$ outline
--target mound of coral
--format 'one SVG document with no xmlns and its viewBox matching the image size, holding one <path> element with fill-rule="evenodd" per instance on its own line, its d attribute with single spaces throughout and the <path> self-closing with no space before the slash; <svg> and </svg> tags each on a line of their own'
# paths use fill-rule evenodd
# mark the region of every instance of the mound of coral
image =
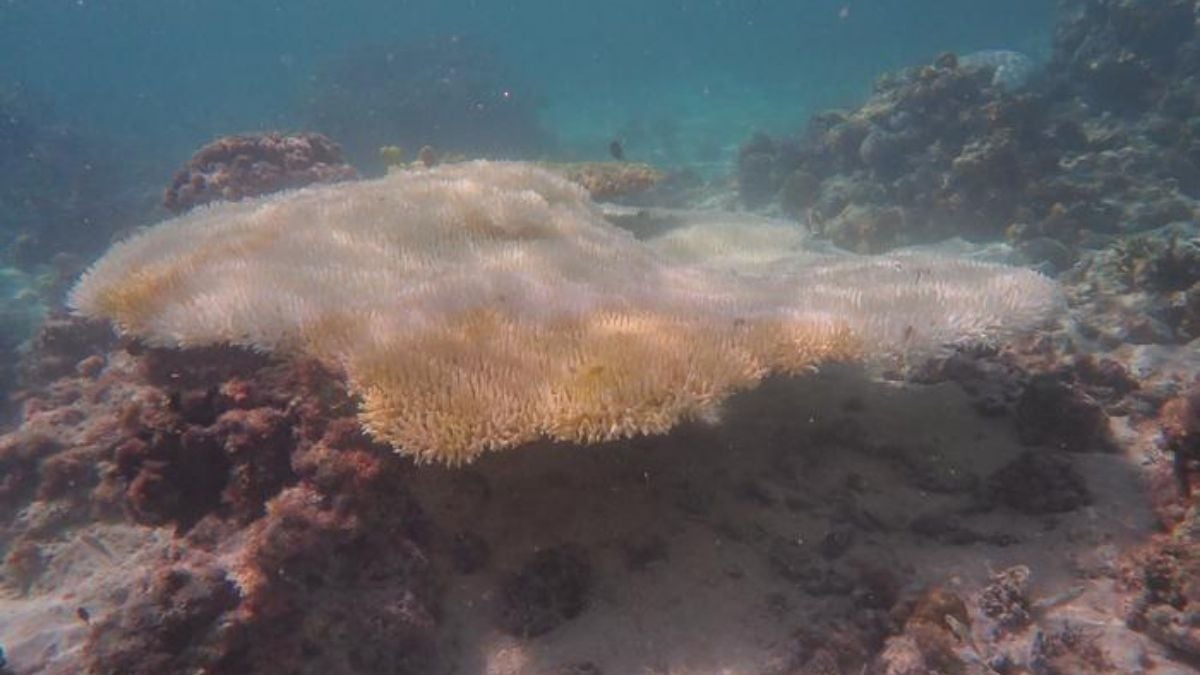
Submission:
<svg viewBox="0 0 1200 675">
<path fill-rule="evenodd" d="M 880 77 L 869 100 L 858 109 L 818 114 L 805 133 L 795 138 L 754 137 L 743 146 L 739 159 L 739 184 L 743 200 L 754 206 L 774 202 L 784 211 L 805 219 L 844 248 L 877 251 L 908 243 L 957 235 L 988 239 L 1007 234 L 1024 247 L 1032 258 L 1062 270 L 1074 260 L 1073 248 L 1095 242 L 1095 237 L 1147 230 L 1194 217 L 1200 190 L 1200 162 L 1193 123 L 1198 112 L 1193 62 L 1200 50 L 1192 3 L 1179 0 L 1136 2 L 1065 2 L 1050 64 L 1021 86 L 1005 84 L 1002 61 L 943 54 L 933 63 Z"/>
<path fill-rule="evenodd" d="M 997 84 L 989 60 L 971 66 L 950 54 L 931 64 L 880 77 L 869 100 L 857 110 L 828 112 L 814 117 L 803 137 L 775 139 L 760 134 L 746 143 L 739 153 L 738 172 L 741 197 L 751 206 L 777 199 L 784 212 L 803 218 L 837 244 L 853 250 L 874 251 L 956 235 L 978 236 L 999 233 L 1016 219 L 1023 195 L 1066 150 L 1063 144 L 1077 140 L 1046 125 L 1046 103 L 1037 94 Z"/>
<path fill-rule="evenodd" d="M 391 173 L 382 179 L 303 190 L 257 201 L 222 205 L 158 225 L 116 246 L 85 274 L 70 302 L 87 316 L 112 320 L 125 333 L 157 345 L 179 347 L 228 344 L 310 356 L 343 373 L 363 403 L 362 420 L 373 435 L 418 458 L 458 464 L 488 450 L 510 447 L 541 438 L 588 443 L 666 431 L 682 419 L 709 416 L 728 394 L 752 387 L 771 372 L 796 374 L 824 361 L 922 354 L 945 343 L 1003 335 L 1047 319 L 1059 305 L 1055 286 L 1038 274 L 1003 266 L 910 254 L 874 260 L 772 248 L 772 242 L 789 240 L 787 227 L 752 238 L 710 226 L 675 232 L 667 252 L 606 222 L 579 186 L 531 165 L 475 162 Z M 748 265 L 752 251 L 761 257 L 759 266 Z"/>
<path fill-rule="evenodd" d="M 224 349 L 186 353 L 119 347 L 106 327 L 57 318 L 46 325 L 29 360 L 22 428 L 0 439 L 0 535 L 5 551 L 2 638 L 12 662 L 59 672 L 162 673 L 201 669 L 213 672 L 427 672 L 437 594 L 420 547 L 426 536 L 421 513 L 402 488 L 394 455 L 364 439 L 348 414 L 352 409 L 316 364 L 278 363 L 244 351 Z"/>
<path fill-rule="evenodd" d="M 328 137 L 314 133 L 287 134 L 274 132 L 265 134 L 229 136 L 218 139 L 204 146 L 195 153 L 184 168 L 177 172 L 164 194 L 163 205 L 175 214 L 212 201 L 234 201 L 317 183 L 329 183 L 353 179 L 358 176 L 357 171 L 343 160 L 341 148 Z"/>
</svg>

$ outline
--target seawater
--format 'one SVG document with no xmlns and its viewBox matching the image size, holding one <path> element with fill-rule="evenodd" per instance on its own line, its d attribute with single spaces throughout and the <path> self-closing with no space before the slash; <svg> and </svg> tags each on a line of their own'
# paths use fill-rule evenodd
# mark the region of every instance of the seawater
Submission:
<svg viewBox="0 0 1200 675">
<path fill-rule="evenodd" d="M 126 149 L 177 166 L 198 146 L 221 134 L 270 129 L 298 129 L 309 125 L 300 113 L 316 72 L 324 62 L 366 45 L 402 45 L 436 36 L 466 35 L 490 45 L 523 87 L 514 96 L 535 96 L 543 123 L 572 154 L 604 158 L 609 138 L 625 133 L 630 159 L 720 167 L 751 131 L 794 132 L 814 111 L 861 101 L 877 73 L 931 60 L 938 52 L 1004 48 L 1039 56 L 1048 50 L 1054 3 L 1043 0 L 897 0 L 557 1 L 492 2 L 308 0 L 290 2 L 159 0 L 6 1 L 0 4 L 0 82 L 24 81 L 49 95 L 58 116 L 134 143 Z"/>
</svg>

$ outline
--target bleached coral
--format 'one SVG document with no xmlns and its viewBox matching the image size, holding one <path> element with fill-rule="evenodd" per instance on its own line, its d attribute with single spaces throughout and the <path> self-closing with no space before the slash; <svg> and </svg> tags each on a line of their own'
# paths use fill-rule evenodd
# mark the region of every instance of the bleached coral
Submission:
<svg viewBox="0 0 1200 675">
<path fill-rule="evenodd" d="M 1006 267 L 913 255 L 875 259 L 807 253 L 793 232 L 765 223 L 738 233 L 719 223 L 705 223 L 643 242 L 605 220 L 582 189 L 546 171 L 524 164 L 474 162 L 390 175 L 376 180 L 310 188 L 253 201 L 204 208 L 153 227 L 114 247 L 83 278 L 70 297 L 80 314 L 111 319 L 123 331 L 160 346 L 188 346 L 222 343 L 314 356 L 344 373 L 361 400 L 361 420 L 371 433 L 417 459 L 458 464 L 485 452 L 543 438 L 574 442 L 594 442 L 666 430 L 685 417 L 704 416 L 730 394 L 753 386 L 770 372 L 798 373 L 824 361 L 927 350 L 949 341 L 1025 327 L 1048 316 L 1059 300 L 1053 283 L 1033 273 Z"/>
</svg>

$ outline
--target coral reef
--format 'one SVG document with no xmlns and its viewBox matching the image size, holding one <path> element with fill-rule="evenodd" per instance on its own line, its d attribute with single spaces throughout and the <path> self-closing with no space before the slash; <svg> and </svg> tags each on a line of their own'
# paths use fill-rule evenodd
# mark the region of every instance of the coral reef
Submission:
<svg viewBox="0 0 1200 675">
<path fill-rule="evenodd" d="M 228 348 L 183 352 L 101 345 L 52 335 L 90 335 L 91 327 L 73 319 L 46 330 L 31 361 L 74 362 L 73 369 L 27 367 L 51 380 L 24 391 L 24 425 L 0 440 L 0 539 L 6 547 L 4 582 L 29 594 L 50 594 L 55 604 L 74 602 L 78 613 L 62 620 L 29 604 L 16 632 L 7 632 L 11 655 L 26 664 L 45 644 L 55 644 L 60 658 L 81 659 L 89 672 L 154 673 L 205 670 L 224 672 L 428 672 L 439 591 L 422 548 L 430 535 L 421 512 L 400 485 L 393 454 L 363 438 L 351 415 L 353 408 L 317 364 L 277 363 L 262 356 Z M 62 541 L 77 541 L 94 559 L 81 567 L 63 564 L 79 555 L 63 548 Z M 137 557 L 119 555 L 129 537 L 139 540 Z M 146 538 L 157 527 L 169 527 L 174 537 Z M 114 576 L 70 582 L 81 569 L 97 577 Z M 140 523 L 140 534 L 111 524 Z"/>
<path fill-rule="evenodd" d="M 1008 240 L 1015 254 L 1060 278 L 1072 309 L 1072 322 L 1035 344 L 1013 345 L 998 353 L 962 352 L 901 376 L 926 383 L 950 379 L 964 386 L 981 412 L 1010 418 L 1023 441 L 1040 447 L 984 481 L 981 504 L 1003 503 L 1018 511 L 1051 513 L 1095 502 L 1095 486 L 1078 471 L 1080 459 L 1051 452 L 1129 451 L 1130 427 L 1154 439 L 1161 427 L 1168 457 L 1151 465 L 1152 496 L 1178 543 L 1181 505 L 1173 495 L 1189 493 L 1196 460 L 1187 431 L 1187 388 L 1200 364 L 1194 357 L 1200 313 L 1197 261 L 1198 163 L 1194 130 L 1197 84 L 1192 64 L 1200 42 L 1193 26 L 1194 3 L 1163 0 L 1139 2 L 1066 2 L 1051 64 L 1019 89 L 1003 87 L 948 54 L 929 66 L 885 77 L 874 96 L 857 110 L 818 115 L 801 139 L 755 137 L 744 145 L 738 171 L 743 202 L 795 216 L 843 247 L 881 251 L 910 241 L 951 235 Z M 1037 663 L 1049 672 L 1053 663 L 1091 663 L 1094 670 L 1117 669 L 1087 647 L 1096 638 L 1068 627 L 1044 631 Z M 959 514 L 933 510 L 912 524 L 912 531 L 934 542 L 1002 542 L 1003 533 L 969 526 Z M 1186 620 L 1151 597 L 1150 608 L 1135 611 L 1130 621 L 1162 644 L 1186 644 Z M 1180 587 L 1190 583 L 1189 544 L 1177 544 L 1155 559 L 1170 561 Z M 914 136 L 934 143 L 903 146 L 903 139 Z M 915 102 L 932 111 L 930 116 L 910 114 Z"/>
<path fill-rule="evenodd" d="M 212 201 L 235 201 L 316 183 L 331 183 L 357 178 L 357 171 L 343 161 L 341 148 L 326 136 L 314 133 L 287 134 L 273 132 L 251 135 L 238 135 L 222 137 L 200 148 L 183 168 L 175 174 L 171 186 L 164 192 L 163 205 L 173 213 L 179 213 Z"/>
<path fill-rule="evenodd" d="M 913 675 L 930 672 L 948 673 L 969 672 L 967 664 L 972 661 L 968 646 L 962 645 L 960 635 L 965 635 L 971 624 L 967 606 L 961 597 L 949 589 L 933 586 L 915 601 L 899 635 L 890 636 L 874 664 L 874 671 L 891 675 Z"/>
<path fill-rule="evenodd" d="M 1035 76 L 1038 66 L 1029 56 L 1010 50 L 984 50 L 967 54 L 960 57 L 947 55 L 942 59 L 956 58 L 958 66 L 969 69 L 985 69 L 992 72 L 992 86 L 1011 92 L 1019 91 L 1027 86 Z"/>
<path fill-rule="evenodd" d="M 1015 255 L 1001 246 L 977 249 L 974 261 L 909 249 L 871 260 L 823 249 L 801 228 L 767 218 L 592 205 L 582 187 L 530 165 L 423 162 L 387 177 L 196 209 L 117 245 L 74 291 L 78 309 L 117 324 L 52 315 L 22 353 L 19 426 L 0 438 L 0 670 L 120 673 L 198 672 L 787 673 L 1178 673 L 1199 664 L 1200 513 L 1191 486 L 1200 461 L 1197 329 L 1200 323 L 1196 212 L 1194 1 L 1068 0 L 1051 65 L 1037 74 L 1013 54 L 942 55 L 932 65 L 885 77 L 863 109 L 818 117 L 805 139 L 753 138 L 741 156 L 742 199 L 800 217 L 844 247 L 876 251 L 950 234 L 1009 239 L 1018 254 L 1060 275 L 1070 304 L 1066 320 L 1031 335 L 1013 335 L 1062 309 L 1054 283 L 995 263 Z M 426 459 L 463 463 L 483 450 L 524 444 L 523 451 L 483 455 L 470 468 L 415 467 L 379 439 Z M 608 442 L 588 453 L 537 440 Z"/>
<path fill-rule="evenodd" d="M 669 199 L 668 195 L 656 188 L 675 188 L 668 180 L 677 177 L 647 164 L 621 161 L 569 162 L 549 162 L 543 161 L 536 165 L 584 188 L 592 199 L 597 201 L 622 203 L 643 202 L 657 203 Z M 443 163 L 461 163 L 467 160 L 460 155 L 450 155 L 439 158 L 430 146 L 423 146 L 414 162 L 404 162 L 402 149 L 397 146 L 386 146 L 380 149 L 380 156 L 387 164 L 388 171 L 412 170 L 431 167 Z"/>
<path fill-rule="evenodd" d="M 1022 648 L 993 646 L 988 612 L 1017 596 L 983 590 L 996 580 L 983 574 L 989 558 L 1023 556 L 1031 568 L 1072 568 L 1090 552 L 1092 535 L 1107 542 L 1138 514 L 1139 492 L 1115 490 L 1110 478 L 1095 493 L 1091 508 L 1055 513 L 1061 524 L 1053 531 L 1042 516 L 979 507 L 976 480 L 951 480 L 967 466 L 986 476 L 1022 456 L 1003 418 L 979 417 L 958 387 L 932 387 L 895 394 L 847 368 L 831 367 L 805 379 L 777 379 L 731 403 L 719 427 L 685 426 L 670 436 L 611 443 L 595 451 L 567 453 L 545 444 L 491 456 L 467 469 L 417 468 L 363 436 L 339 381 L 311 361 L 281 360 L 228 347 L 182 350 L 151 348 L 133 341 L 92 343 L 94 324 L 58 320 L 29 357 L 51 364 L 27 392 L 23 427 L 0 440 L 1 475 L 14 477 L 0 489 L 0 542 L 7 554 L 1 610 L 18 619 L 0 629 L 15 665 L 44 662 L 47 644 L 63 665 L 80 663 L 97 672 L 158 672 L 195 669 L 266 672 L 432 672 L 434 663 L 466 672 L 552 673 L 587 660 L 609 672 L 636 672 L 643 663 L 696 664 L 711 671 L 731 653 L 772 673 L 807 667 L 857 671 L 867 664 L 895 663 L 908 643 L 925 663 L 1029 662 L 1035 635 L 1045 634 L 1038 658 L 1070 659 L 1071 634 L 1041 620 L 1047 605 L 1031 584 L 1021 592 L 1032 623 L 1009 637 Z M 987 532 L 969 547 L 912 535 L 922 509 L 956 515 L 964 532 Z M 981 587 L 922 593 L 958 555 L 963 577 L 977 576 Z M 1104 463 L 1102 473 L 1117 475 L 1124 463 L 1112 454 L 1090 453 L 1070 457 Z M 750 647 L 766 643 L 777 651 L 773 662 Z M 613 639 L 627 648 L 593 650 Z"/>
<path fill-rule="evenodd" d="M 1132 2 L 1128 0 L 1069 0 L 1061 4 L 1061 17 L 1056 27 L 1053 69 L 1060 79 L 1059 85 L 1078 93 L 1102 110 L 1130 113 L 1194 106 L 1189 97 L 1197 84 L 1196 68 L 1200 54 L 1196 49 L 1195 3 L 1190 0 L 1154 0 L 1150 2 Z"/>
<path fill-rule="evenodd" d="M 1006 54 L 942 55 L 932 63 L 880 77 L 872 96 L 858 109 L 817 114 L 800 138 L 753 137 L 743 145 L 737 166 L 742 200 L 753 207 L 771 204 L 807 222 L 845 248 L 874 251 L 954 235 L 976 238 L 1009 237 L 1032 261 L 1061 272 L 1096 245 L 1096 236 L 1143 232 L 1196 217 L 1200 178 L 1195 127 L 1198 80 L 1194 74 L 1200 39 L 1193 25 L 1194 4 L 1183 0 L 1140 2 L 1102 0 L 1065 3 L 1049 65 L 1031 77 L 1029 63 Z M 1024 72 L 1011 84 L 1005 69 Z"/>
<path fill-rule="evenodd" d="M 1022 194 L 1038 182 L 1064 151 L 1064 141 L 1048 130 L 1045 101 L 1035 94 L 993 84 L 997 66 L 984 58 L 974 62 L 944 57 L 935 65 L 912 68 L 878 79 L 873 96 L 855 112 L 829 112 L 813 118 L 805 135 L 798 139 L 774 139 L 760 134 L 742 146 L 738 162 L 739 187 L 743 200 L 752 207 L 777 199 L 789 215 L 798 216 L 843 248 L 867 252 L 956 235 L 980 237 L 995 236 L 1018 218 Z"/>
<path fill-rule="evenodd" d="M 540 125 L 536 114 L 537 98 L 531 87 L 509 72 L 492 48 L 471 37 L 457 35 L 398 45 L 367 47 L 328 62 L 319 71 L 307 100 L 309 125 L 343 142 L 352 164 L 372 172 L 385 167 L 376 150 L 387 143 L 412 149 L 430 145 L 442 151 L 473 156 L 513 158 L 537 155 L 553 146 L 550 136 Z"/>
<path fill-rule="evenodd" d="M 1125 582 L 1139 594 L 1126 619 L 1132 628 L 1144 632 L 1153 639 L 1171 648 L 1191 662 L 1200 659 L 1200 632 L 1191 617 L 1200 598 L 1196 596 L 1196 581 L 1200 576 L 1200 544 L 1197 540 L 1196 509 L 1193 504 L 1184 516 L 1172 522 L 1170 534 L 1157 535 L 1140 550 L 1131 555 L 1125 571 Z"/>
<path fill-rule="evenodd" d="M 992 575 L 992 581 L 982 592 L 979 600 L 982 611 L 985 615 L 994 620 L 1005 630 L 1020 630 L 1032 621 L 1030 602 L 1027 596 L 1027 587 L 1031 572 L 1028 567 L 1018 566 Z"/>
<path fill-rule="evenodd" d="M 995 671 L 1072 672 L 1122 672 L 1156 668 L 1174 658 L 1193 667 L 1200 653 L 1191 615 L 1197 567 L 1192 478 L 1197 462 L 1192 433 L 1198 315 L 1197 226 L 1200 168 L 1196 131 L 1199 39 L 1194 1 L 1069 0 L 1063 4 L 1051 62 L 1018 88 L 1000 84 L 987 65 L 951 55 L 882 79 L 872 97 L 857 110 L 817 115 L 800 138 L 756 136 L 745 143 L 738 166 L 742 202 L 796 217 L 845 248 L 883 251 L 907 242 L 956 235 L 979 239 L 1007 239 L 1015 253 L 1061 279 L 1072 310 L 1069 324 L 1028 344 L 1013 344 L 998 352 L 962 352 L 906 375 L 924 383 L 950 379 L 964 387 L 982 413 L 1009 418 L 1023 442 L 1038 446 L 987 475 L 977 509 L 1000 504 L 1028 514 L 1065 514 L 1104 499 L 1094 477 L 1082 469 L 1095 451 L 1122 453 L 1146 465 L 1144 479 L 1164 533 L 1085 572 L 1122 583 L 1109 607 L 1132 605 L 1127 624 L 1170 651 L 1158 664 L 1143 641 L 1083 622 L 1045 622 L 1046 604 L 999 582 L 986 596 L 984 618 L 998 624 L 970 655 L 953 638 L 964 668 L 983 662 Z M 929 511 L 911 524 L 912 532 L 936 542 L 1003 542 L 1003 535 L 971 524 L 958 512 Z M 884 672 L 919 672 L 931 663 L 914 636 L 905 649 L 889 644 Z M 1024 597 L 1018 613 L 1004 610 L 1003 596 Z M 1016 635 L 1003 626 L 1018 615 Z"/>
<path fill-rule="evenodd" d="M 1103 348 L 1110 348 L 1122 344 L 1186 344 L 1200 338 L 1200 271 L 1198 265 L 1200 231 L 1195 222 L 1175 224 L 1113 241 L 1101 249 L 1085 254 L 1080 264 L 1061 276 L 1086 320 L 1086 329 Z"/>
<path fill-rule="evenodd" d="M 1172 454 L 1176 476 L 1179 482 L 1181 494 L 1191 495 L 1190 473 L 1200 458 L 1200 383 L 1196 383 L 1181 395 L 1172 399 L 1163 405 L 1161 413 L 1164 445 Z"/>
<path fill-rule="evenodd" d="M 818 363 L 852 358 L 913 357 L 956 341 L 994 337 L 1047 320 L 1059 307 L 1056 288 L 1040 275 L 1013 268 L 912 253 L 878 259 L 820 256 L 779 248 L 770 236 L 734 237 L 718 225 L 679 229 L 667 255 L 601 219 L 580 187 L 530 165 L 477 162 L 390 173 L 386 178 L 287 194 L 278 198 L 220 206 L 160 225 L 116 246 L 84 276 L 70 300 L 84 315 L 111 320 L 126 334 L 171 347 L 226 343 L 281 352 L 300 351 L 343 372 L 362 402 L 362 420 L 372 434 L 414 457 L 458 464 L 482 453 L 543 438 L 590 443 L 666 431 L 682 419 L 709 416 L 728 394 L 752 387 L 770 372 L 797 374 Z M 744 265 L 754 254 L 762 257 L 762 272 Z"/>
</svg>

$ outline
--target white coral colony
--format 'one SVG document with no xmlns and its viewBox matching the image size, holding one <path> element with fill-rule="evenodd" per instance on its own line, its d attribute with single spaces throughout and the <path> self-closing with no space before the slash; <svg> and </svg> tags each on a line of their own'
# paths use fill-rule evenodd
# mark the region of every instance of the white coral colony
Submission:
<svg viewBox="0 0 1200 675">
<path fill-rule="evenodd" d="M 966 337 L 997 336 L 1046 319 L 1060 303 L 1055 284 L 1036 273 L 998 265 L 911 254 L 874 258 L 809 254 L 796 247 L 796 233 L 776 225 L 706 223 L 641 242 L 606 220 L 581 188 L 537 167 L 515 163 L 470 162 L 346 184 L 313 187 L 252 201 L 207 207 L 154 226 L 115 246 L 85 274 L 70 298 L 79 314 L 110 320 L 122 331 L 159 346 L 181 347 L 225 343 L 315 357 L 344 375 L 361 402 L 361 421 L 372 435 L 423 462 L 466 463 L 481 453 L 544 438 L 584 443 L 666 431 L 683 418 L 706 415 L 732 392 L 753 387 L 770 372 L 799 373 L 820 362 L 926 351 Z"/>
</svg>

